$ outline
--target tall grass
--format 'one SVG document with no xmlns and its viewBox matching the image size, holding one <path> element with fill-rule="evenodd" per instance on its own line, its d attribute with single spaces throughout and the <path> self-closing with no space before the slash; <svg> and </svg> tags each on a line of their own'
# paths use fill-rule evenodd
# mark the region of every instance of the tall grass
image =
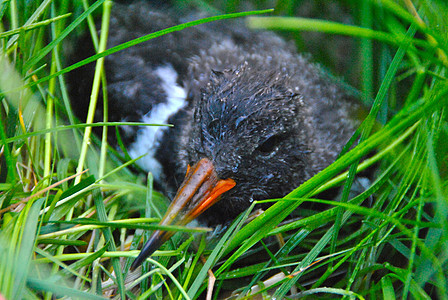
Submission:
<svg viewBox="0 0 448 300">
<path fill-rule="evenodd" d="M 91 114 L 100 88 L 107 87 L 100 60 L 107 54 L 183 27 L 176 27 L 103 52 L 107 34 L 97 37 L 98 54 L 76 65 L 68 66 L 65 52 L 76 36 L 92 27 L 94 13 L 103 29 L 108 26 L 110 1 L 12 1 L 0 2 L 0 37 L 1 41 L 0 72 L 1 123 L 0 130 L 0 294 L 7 299 L 67 297 L 86 299 L 104 297 L 194 299 L 207 293 L 216 299 L 231 295 L 243 298 L 259 294 L 266 297 L 382 298 L 447 298 L 448 204 L 447 182 L 448 162 L 448 126 L 446 112 L 448 87 L 446 75 L 448 64 L 448 8 L 444 1 L 378 0 L 322 2 L 318 1 L 190 1 L 194 5 L 217 14 L 253 9 L 276 8 L 273 14 L 249 17 L 247 26 L 275 30 L 296 42 L 299 51 L 311 52 L 314 58 L 353 85 L 370 110 L 357 132 L 358 141 L 355 147 L 347 146 L 337 161 L 283 198 L 269 201 L 276 202 L 260 216 L 248 222 L 253 206 L 224 230 L 205 235 L 206 228 L 175 228 L 179 232 L 143 265 L 143 276 L 132 277 L 128 270 L 144 233 L 155 228 L 169 201 L 152 188 L 152 175 L 135 174 L 127 167 L 134 163 L 107 145 L 107 139 L 90 135 L 91 126 L 103 127 L 103 132 L 123 123 L 78 121 L 71 109 L 64 73 L 90 61 L 97 61 L 95 82 L 91 97 Z M 319 199 L 318 192 L 341 185 L 341 199 L 337 201 Z M 342 22 L 329 13 L 335 9 L 340 12 Z M 370 166 L 371 181 L 361 179 Z M 338 62 L 333 63 L 335 53 L 343 53 Z"/>
</svg>

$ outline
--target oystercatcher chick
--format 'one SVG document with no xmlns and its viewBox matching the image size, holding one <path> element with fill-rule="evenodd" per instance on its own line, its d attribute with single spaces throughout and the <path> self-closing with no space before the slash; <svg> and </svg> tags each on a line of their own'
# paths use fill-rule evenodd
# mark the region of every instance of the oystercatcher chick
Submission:
<svg viewBox="0 0 448 300">
<path fill-rule="evenodd" d="M 306 57 L 295 52 L 294 47 L 271 32 L 254 32 L 245 28 L 241 20 L 213 22 L 169 34 L 106 57 L 105 64 L 109 102 L 110 121 L 139 121 L 147 123 L 170 123 L 175 127 L 122 127 L 121 135 L 128 146 L 129 155 L 134 158 L 146 153 L 137 163 L 144 169 L 153 173 L 156 180 L 167 193 L 177 192 L 161 224 L 166 225 L 172 224 L 183 225 L 196 218 L 211 225 L 221 223 L 234 218 L 256 200 L 281 197 L 333 162 L 358 125 L 353 118 L 360 106 L 339 85 Z M 162 12 L 142 2 L 128 5 L 117 4 L 113 7 L 109 40 L 109 47 L 192 19 L 199 16 L 191 14 L 178 19 L 171 13 Z M 79 108 L 87 104 L 92 75 L 91 65 L 72 73 L 71 81 L 77 82 L 71 94 Z M 174 233 L 156 230 L 132 265 L 134 270 L 165 241 Z"/>
</svg>

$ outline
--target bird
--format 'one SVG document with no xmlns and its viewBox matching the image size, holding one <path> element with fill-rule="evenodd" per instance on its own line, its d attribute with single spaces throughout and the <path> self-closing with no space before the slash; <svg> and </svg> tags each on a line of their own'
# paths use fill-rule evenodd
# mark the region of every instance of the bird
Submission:
<svg viewBox="0 0 448 300">
<path fill-rule="evenodd" d="M 194 219 L 213 226 L 233 219 L 257 200 L 280 198 L 323 169 L 334 161 L 359 124 L 355 117 L 361 107 L 356 98 L 306 54 L 299 54 L 294 46 L 273 32 L 249 30 L 241 20 L 222 20 L 188 28 L 159 37 L 105 57 L 105 65 L 110 121 L 132 121 L 161 124 L 172 124 L 174 127 L 148 127 L 122 126 L 119 131 L 132 159 L 147 154 L 136 162 L 145 171 L 152 172 L 159 188 L 168 195 L 175 195 L 160 225 L 184 225 Z M 180 14 L 174 9 L 142 2 L 136 2 L 129 4 L 113 4 L 107 47 L 112 47 L 141 36 L 201 17 L 204 13 L 189 11 Z M 71 89 L 71 96 L 81 116 L 85 111 L 81 108 L 87 106 L 93 71 L 93 65 L 87 65 L 72 72 L 70 81 L 76 82 Z M 156 230 L 132 264 L 131 269 L 135 269 L 162 244 L 172 236 L 173 232 Z M 79 53 L 87 54 L 88 42 L 78 43 L 86 48 Z"/>
</svg>

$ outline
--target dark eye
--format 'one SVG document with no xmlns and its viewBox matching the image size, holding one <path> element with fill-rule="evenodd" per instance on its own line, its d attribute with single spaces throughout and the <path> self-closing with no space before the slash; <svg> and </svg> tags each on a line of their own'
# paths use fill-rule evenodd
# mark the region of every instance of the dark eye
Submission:
<svg viewBox="0 0 448 300">
<path fill-rule="evenodd" d="M 284 135 L 272 135 L 260 143 L 256 150 L 265 154 L 268 154 L 274 151 L 277 147 L 283 140 L 284 139 Z"/>
<path fill-rule="evenodd" d="M 214 119 L 208 124 L 207 128 L 210 134 L 214 136 L 217 136 L 219 131 L 219 125 L 220 127 L 219 120 L 220 119 Z"/>
</svg>

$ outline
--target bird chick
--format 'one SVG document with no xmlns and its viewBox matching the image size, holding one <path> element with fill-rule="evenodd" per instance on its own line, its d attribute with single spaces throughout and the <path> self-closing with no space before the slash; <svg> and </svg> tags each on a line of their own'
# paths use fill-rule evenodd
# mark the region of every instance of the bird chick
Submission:
<svg viewBox="0 0 448 300">
<path fill-rule="evenodd" d="M 231 220 L 248 207 L 252 201 L 281 197 L 333 162 L 355 130 L 357 123 L 353 117 L 360 107 L 344 89 L 304 55 L 297 54 L 293 47 L 273 33 L 248 30 L 237 21 L 221 21 L 202 25 L 169 34 L 106 57 L 105 61 L 111 121 L 142 121 L 148 123 L 172 123 L 174 128 L 159 127 L 127 128 L 122 133 L 132 158 L 147 153 L 138 163 L 145 169 L 154 173 L 157 181 L 167 193 L 177 192 L 169 209 L 162 221 L 161 225 L 178 224 L 183 225 L 197 217 L 211 225 Z M 140 36 L 177 24 L 181 21 L 169 13 L 159 11 L 144 2 L 128 5 L 114 5 L 108 46 L 114 46 Z M 134 269 L 171 236 L 170 232 L 156 231 L 132 265 Z M 88 90 L 89 76 L 81 76 L 75 72 L 71 76 L 78 79 L 78 85 L 71 93 L 80 103 L 89 99 L 83 93 Z M 89 72 L 87 67 L 76 72 Z M 187 21 L 193 15 L 186 15 Z"/>
</svg>

